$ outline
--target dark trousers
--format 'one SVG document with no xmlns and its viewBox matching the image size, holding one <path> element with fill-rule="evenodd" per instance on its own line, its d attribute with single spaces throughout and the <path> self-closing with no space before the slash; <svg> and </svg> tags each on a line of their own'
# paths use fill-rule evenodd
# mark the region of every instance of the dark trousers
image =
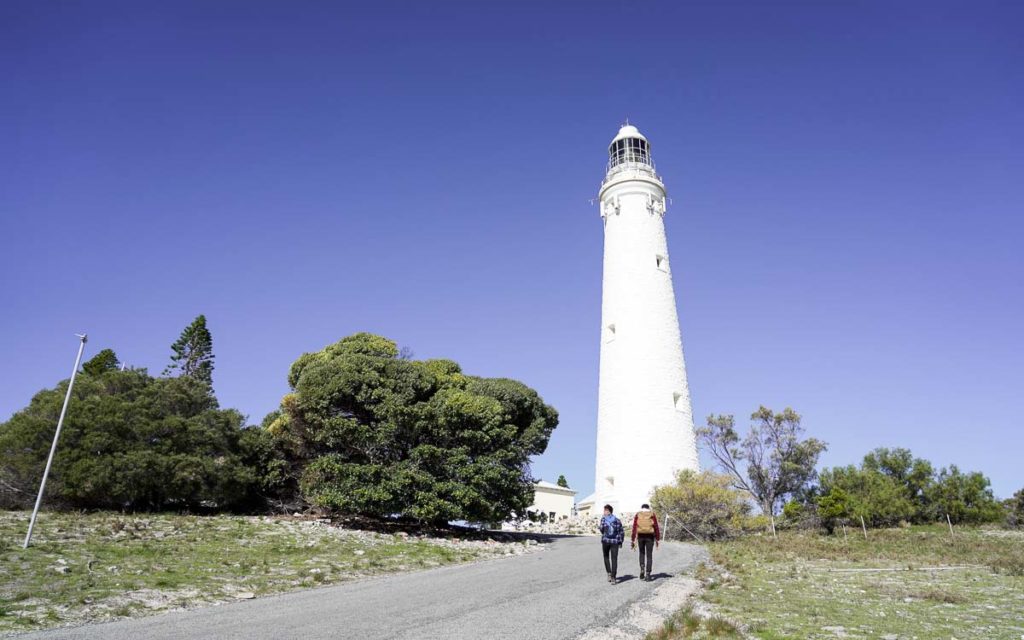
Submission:
<svg viewBox="0 0 1024 640">
<path fill-rule="evenodd" d="M 638 534 L 637 539 L 639 550 L 639 559 L 641 575 L 650 576 L 652 571 L 653 553 L 655 542 L 655 536 L 652 534 Z"/>
<path fill-rule="evenodd" d="M 619 547 L 619 545 L 614 543 L 602 543 L 602 548 L 605 568 L 607 573 L 614 577 L 617 575 L 617 558 Z"/>
</svg>

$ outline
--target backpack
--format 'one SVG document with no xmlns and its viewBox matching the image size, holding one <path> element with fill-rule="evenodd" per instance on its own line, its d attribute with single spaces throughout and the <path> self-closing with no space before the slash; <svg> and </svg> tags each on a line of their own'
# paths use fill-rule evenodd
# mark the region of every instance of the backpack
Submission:
<svg viewBox="0 0 1024 640">
<path fill-rule="evenodd" d="M 637 523 L 636 525 L 638 534 L 655 534 L 654 521 L 654 515 L 652 511 L 645 511 L 637 512 Z"/>
<path fill-rule="evenodd" d="M 624 539 L 624 531 L 621 521 L 613 515 L 603 517 L 601 522 L 602 542 L 610 544 L 622 544 Z"/>
</svg>

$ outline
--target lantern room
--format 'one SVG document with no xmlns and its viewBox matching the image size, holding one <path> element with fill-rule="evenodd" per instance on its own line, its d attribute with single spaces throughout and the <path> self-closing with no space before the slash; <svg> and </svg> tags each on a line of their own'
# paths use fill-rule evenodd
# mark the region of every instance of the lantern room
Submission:
<svg viewBox="0 0 1024 640">
<path fill-rule="evenodd" d="M 627 124 L 621 128 L 609 146 L 609 171 L 629 165 L 644 165 L 648 168 L 653 168 L 653 163 L 651 158 L 649 141 L 634 126 Z"/>
</svg>

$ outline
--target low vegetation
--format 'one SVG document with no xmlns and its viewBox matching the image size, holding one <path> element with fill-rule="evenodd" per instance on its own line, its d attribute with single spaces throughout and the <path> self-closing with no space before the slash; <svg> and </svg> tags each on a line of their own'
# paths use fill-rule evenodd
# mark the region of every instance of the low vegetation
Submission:
<svg viewBox="0 0 1024 640">
<path fill-rule="evenodd" d="M 374 575 L 415 570 L 527 551 L 529 544 L 480 539 L 466 539 L 369 532 L 340 528 L 325 521 L 284 517 L 232 516 L 125 515 L 113 513 L 42 513 L 31 546 L 27 551 L 19 545 L 27 527 L 28 512 L 0 512 L 0 633 L 98 621 L 343 582 Z"/>
<path fill-rule="evenodd" d="M 724 617 L 745 622 L 753 636 L 764 640 L 850 638 L 919 639 L 1020 639 L 1024 634 L 1024 532 L 992 528 L 956 528 L 952 536 L 946 526 L 933 525 L 870 530 L 866 539 L 860 528 L 825 535 L 818 532 L 781 531 L 777 538 L 765 533 L 710 544 L 712 556 L 721 571 L 706 575 L 704 597 Z"/>
<path fill-rule="evenodd" d="M 659 629 L 647 634 L 644 640 L 674 640 L 689 639 L 696 640 L 711 639 L 742 640 L 743 636 L 733 624 L 721 618 L 712 616 L 707 617 L 696 614 L 690 606 L 681 609 L 668 618 Z"/>
<path fill-rule="evenodd" d="M 668 539 L 702 542 L 730 538 L 762 527 L 765 519 L 751 515 L 752 506 L 743 493 L 730 485 L 730 477 L 708 471 L 699 473 L 689 470 L 684 470 L 678 473 L 675 484 L 658 486 L 652 495 L 651 504 L 662 520 L 663 535 Z"/>
</svg>

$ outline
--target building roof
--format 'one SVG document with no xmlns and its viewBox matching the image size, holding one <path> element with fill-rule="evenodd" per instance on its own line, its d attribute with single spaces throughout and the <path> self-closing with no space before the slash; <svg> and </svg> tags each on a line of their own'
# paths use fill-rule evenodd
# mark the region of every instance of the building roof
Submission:
<svg viewBox="0 0 1024 640">
<path fill-rule="evenodd" d="M 592 493 L 586 497 L 581 500 L 577 502 L 577 505 L 581 505 L 594 504 L 596 497 L 596 493 Z"/>
<path fill-rule="evenodd" d="M 574 495 L 578 492 L 567 487 L 562 487 L 552 483 L 541 480 L 538 480 L 534 485 L 535 487 L 545 489 L 568 493 Z"/>
</svg>

